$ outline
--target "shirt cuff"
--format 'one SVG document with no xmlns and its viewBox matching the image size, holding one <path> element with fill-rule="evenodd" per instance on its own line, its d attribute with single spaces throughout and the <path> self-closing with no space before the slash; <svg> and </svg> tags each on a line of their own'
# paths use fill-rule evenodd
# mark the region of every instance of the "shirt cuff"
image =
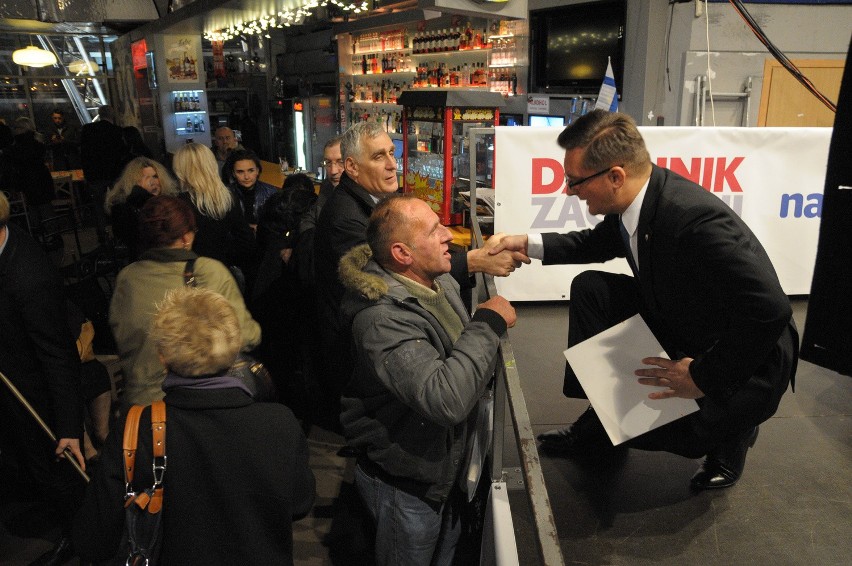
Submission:
<svg viewBox="0 0 852 566">
<path fill-rule="evenodd" d="M 543 238 L 540 233 L 530 233 L 526 235 L 528 239 L 527 246 L 527 256 L 533 259 L 543 260 L 544 251 Z"/>
</svg>

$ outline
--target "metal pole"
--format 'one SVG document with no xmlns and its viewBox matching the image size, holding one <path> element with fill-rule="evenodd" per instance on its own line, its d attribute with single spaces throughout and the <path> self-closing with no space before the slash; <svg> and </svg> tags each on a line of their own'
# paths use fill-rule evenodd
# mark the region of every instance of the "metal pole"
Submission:
<svg viewBox="0 0 852 566">
<path fill-rule="evenodd" d="M 0 377 L 10 391 L 27 410 L 41 427 L 48 435 L 54 443 L 58 443 L 56 436 L 32 406 L 13 383 L 0 371 Z M 65 457 L 77 471 L 87 483 L 91 480 L 80 466 L 75 457 L 67 447 L 63 453 Z"/>
</svg>

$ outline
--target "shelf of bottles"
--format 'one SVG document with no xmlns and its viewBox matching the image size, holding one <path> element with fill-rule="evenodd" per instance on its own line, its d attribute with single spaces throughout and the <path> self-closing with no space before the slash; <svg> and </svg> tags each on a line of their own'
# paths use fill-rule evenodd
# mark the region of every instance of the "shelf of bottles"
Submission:
<svg viewBox="0 0 852 566">
<path fill-rule="evenodd" d="M 204 92 L 200 90 L 191 90 L 187 91 L 175 91 L 171 93 L 175 131 L 176 135 L 183 136 L 191 135 L 195 133 L 206 131 L 206 113 L 203 109 L 201 98 Z"/>
<path fill-rule="evenodd" d="M 525 21 L 499 21 L 496 29 L 492 28 L 492 34 L 488 37 L 488 41 L 492 48 L 489 53 L 488 70 L 488 76 L 489 91 L 501 93 L 504 97 L 515 96 L 523 93 L 519 89 L 519 71 L 528 64 L 526 55 L 527 51 L 527 39 L 528 29 Z"/>
</svg>

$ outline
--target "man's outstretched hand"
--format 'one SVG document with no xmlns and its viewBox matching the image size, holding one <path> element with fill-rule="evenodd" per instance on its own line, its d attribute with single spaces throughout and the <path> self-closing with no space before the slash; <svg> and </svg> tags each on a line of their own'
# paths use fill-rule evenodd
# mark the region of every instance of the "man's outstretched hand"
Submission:
<svg viewBox="0 0 852 566">
<path fill-rule="evenodd" d="M 504 234 L 500 233 L 490 237 L 482 248 L 470 250 L 467 255 L 469 273 L 483 272 L 493 276 L 505 277 L 523 264 L 529 264 L 530 260 L 526 253 L 525 244 L 523 250 L 517 250 L 506 248 L 502 242 L 508 237 Z"/>
</svg>

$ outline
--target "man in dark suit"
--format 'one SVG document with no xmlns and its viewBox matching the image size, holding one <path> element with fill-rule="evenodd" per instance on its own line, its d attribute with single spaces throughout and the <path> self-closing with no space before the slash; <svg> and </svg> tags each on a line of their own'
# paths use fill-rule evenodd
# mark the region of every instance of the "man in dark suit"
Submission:
<svg viewBox="0 0 852 566">
<path fill-rule="evenodd" d="M 106 216 L 104 208 L 105 193 L 121 173 L 128 153 L 122 132 L 122 128 L 115 124 L 114 112 L 111 106 L 105 105 L 98 108 L 98 120 L 82 127 L 80 139 L 80 147 L 82 166 L 86 182 L 92 197 L 99 241 L 104 242 L 106 235 Z"/>
<path fill-rule="evenodd" d="M 756 439 L 758 425 L 773 415 L 795 372 L 798 356 L 798 335 L 792 319 L 792 309 L 765 250 L 744 222 L 722 201 L 693 182 L 652 164 L 643 139 L 628 115 L 597 110 L 581 118 L 562 132 L 557 143 L 566 150 L 564 162 L 567 190 L 586 202 L 591 213 L 606 215 L 593 229 L 562 234 L 550 233 L 507 236 L 497 248 L 522 251 L 546 264 L 593 263 L 626 256 L 635 276 L 587 271 L 573 279 L 569 309 L 569 347 L 582 341 L 639 312 L 672 359 L 646 358 L 635 362 L 649 367 L 635 370 L 641 384 L 658 387 L 648 394 L 650 399 L 695 398 L 701 410 L 629 441 L 627 447 L 667 451 L 692 458 L 707 456 L 690 485 L 697 490 L 732 486 L 742 474 L 747 450 Z M 542 450 L 573 457 L 614 451 L 594 411 L 590 408 L 569 429 L 550 431 L 539 436 Z M 564 395 L 571 397 L 585 397 L 571 368 L 566 365 Z"/>
<path fill-rule="evenodd" d="M 56 460 L 67 447 L 84 469 L 85 464 L 80 448 L 83 426 L 83 410 L 80 389 L 80 360 L 74 339 L 68 327 L 61 278 L 40 247 L 24 230 L 9 224 L 9 203 L 0 192 L 0 370 L 17 388 L 59 438 L 58 443 L 53 443 L 6 386 L 0 383 L 0 452 L 4 458 L 15 457 L 23 476 L 33 483 L 56 510 L 64 535 L 58 545 L 32 564 L 63 564 L 73 556 L 69 535 L 73 516 L 82 501 L 85 484 L 69 463 Z"/>
</svg>

